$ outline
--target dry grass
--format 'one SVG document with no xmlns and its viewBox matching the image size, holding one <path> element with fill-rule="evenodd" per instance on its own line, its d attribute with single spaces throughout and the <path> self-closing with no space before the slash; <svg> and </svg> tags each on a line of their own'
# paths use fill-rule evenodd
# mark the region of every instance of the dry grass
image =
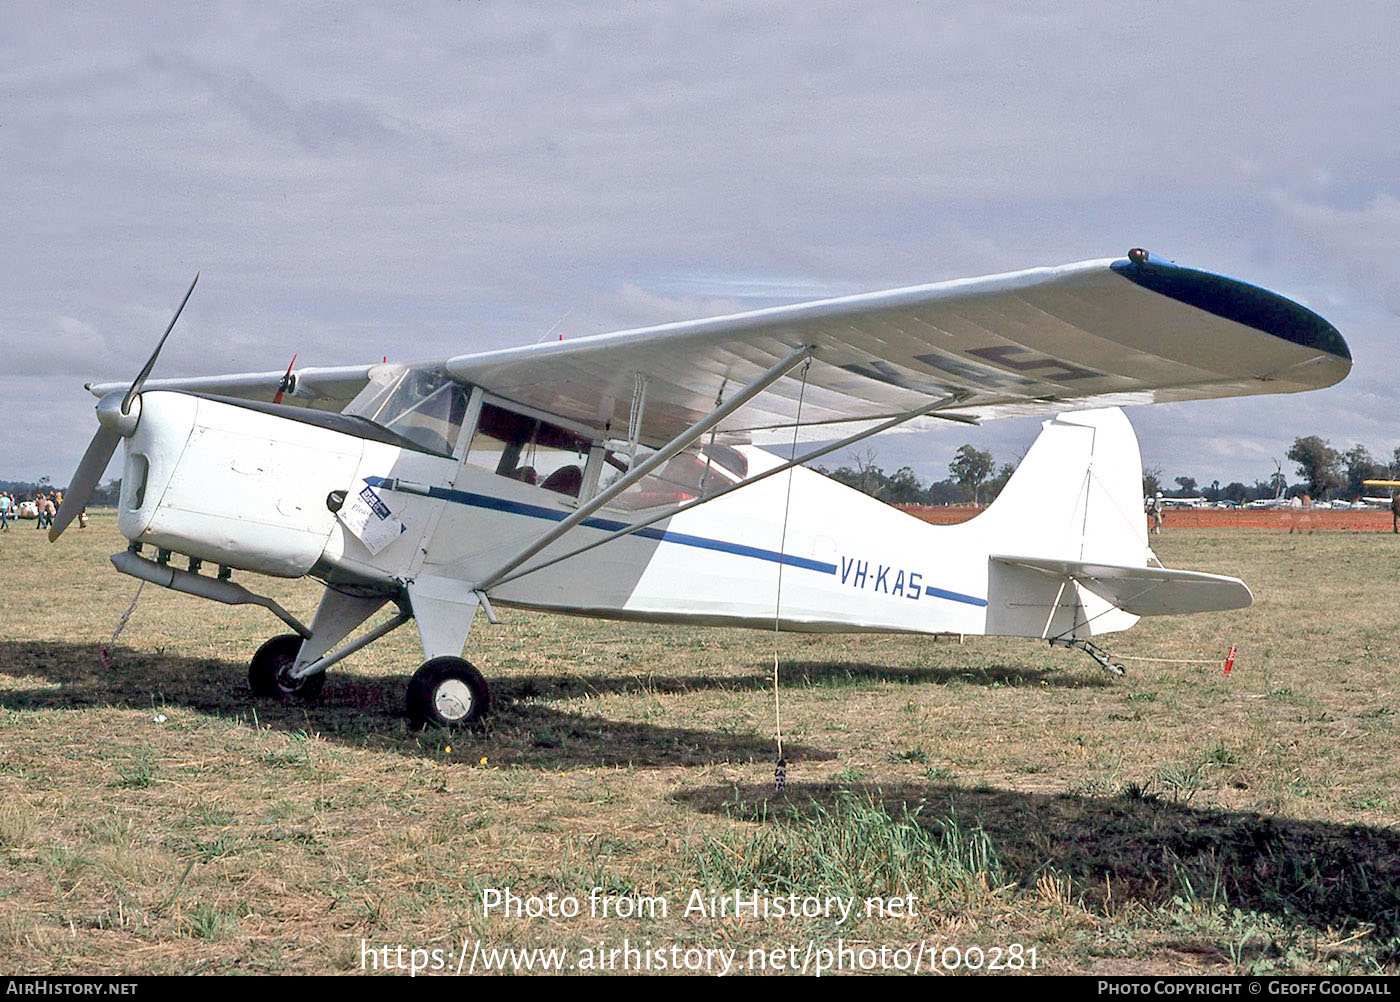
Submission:
<svg viewBox="0 0 1400 1002">
<path fill-rule="evenodd" d="M 1237 670 L 1133 662 L 1127 680 L 1111 680 L 1080 655 L 1015 641 L 874 637 L 783 637 L 788 794 L 772 794 L 771 638 L 759 633 L 595 623 L 508 611 L 503 627 L 477 626 L 467 653 L 492 679 L 499 711 L 484 735 L 409 734 L 400 713 L 404 683 L 421 658 L 412 629 L 400 631 L 335 669 L 319 706 L 252 704 L 246 690 L 246 657 L 281 625 L 261 611 L 225 608 L 147 587 L 107 672 L 97 656 L 135 588 L 104 560 L 122 545 L 109 515 L 51 547 L 27 524 L 0 537 L 0 945 L 14 972 L 358 971 L 360 940 L 434 948 L 481 936 L 494 944 L 583 945 L 600 939 L 769 948 L 842 935 L 874 943 L 1035 944 L 1042 969 L 1063 972 L 1396 971 L 1400 941 L 1400 860 L 1396 656 L 1398 538 L 1389 535 L 1168 532 L 1157 546 L 1168 565 L 1238 571 L 1256 591 L 1257 605 L 1241 613 L 1148 623 L 1108 644 L 1115 653 L 1199 658 L 1239 645 Z M 919 894 L 919 918 L 864 919 L 840 932 L 826 923 L 696 922 L 674 914 L 690 888 L 739 885 L 805 893 Z M 480 890 L 509 885 L 518 891 L 587 894 L 591 886 L 670 897 L 668 919 L 483 920 Z M 270 588 L 290 609 L 309 616 L 315 586 L 299 581 Z"/>
</svg>

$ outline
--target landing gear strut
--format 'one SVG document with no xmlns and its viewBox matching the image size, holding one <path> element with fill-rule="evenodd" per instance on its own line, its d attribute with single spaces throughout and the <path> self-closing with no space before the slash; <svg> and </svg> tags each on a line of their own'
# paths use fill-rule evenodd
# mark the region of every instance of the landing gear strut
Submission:
<svg viewBox="0 0 1400 1002">
<path fill-rule="evenodd" d="M 261 697 L 269 697 L 284 701 L 295 699 L 314 702 L 319 696 L 326 680 L 323 672 L 296 679 L 289 675 L 304 639 L 296 634 L 284 634 L 273 638 L 264 643 L 253 656 L 249 666 L 249 683 L 254 694 Z"/>
<path fill-rule="evenodd" d="M 490 710 L 490 695 L 486 681 L 475 667 L 461 658 L 446 656 L 429 660 L 421 666 L 410 681 L 406 695 L 406 708 L 411 726 L 420 730 L 430 724 L 447 728 L 474 725 Z"/>
<path fill-rule="evenodd" d="M 1124 664 L 1113 662 L 1109 654 L 1090 641 L 1082 639 L 1052 638 L 1049 642 L 1051 646 L 1059 646 L 1082 650 L 1104 669 L 1116 677 L 1122 677 L 1127 673 Z"/>
</svg>

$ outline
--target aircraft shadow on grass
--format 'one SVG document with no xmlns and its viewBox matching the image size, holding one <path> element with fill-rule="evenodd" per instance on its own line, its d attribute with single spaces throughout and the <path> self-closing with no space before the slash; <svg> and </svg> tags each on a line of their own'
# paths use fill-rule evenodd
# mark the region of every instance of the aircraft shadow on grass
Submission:
<svg viewBox="0 0 1400 1002">
<path fill-rule="evenodd" d="M 844 800 L 879 804 L 895 819 L 918 807 L 917 822 L 936 833 L 950 815 L 965 829 L 982 827 L 996 848 L 1005 877 L 1032 888 L 1047 867 L 1072 878 L 1075 892 L 1093 907 L 1137 901 L 1152 907 L 1169 902 L 1189 884 L 1199 898 L 1324 929 L 1372 925 L 1382 943 L 1400 935 L 1400 833 L 1391 829 L 1197 808 L 1143 795 L 1095 796 L 1032 793 L 951 785 L 804 784 L 796 778 L 784 794 L 774 794 L 771 787 L 708 787 L 676 794 L 676 799 L 706 813 L 752 818 L 760 811 L 770 820 L 800 821 L 838 810 Z"/>
<path fill-rule="evenodd" d="M 0 640 L 0 676 L 9 675 L 11 682 L 0 685 L 0 706 L 12 709 L 63 709 L 108 705 L 138 707 L 177 705 L 217 717 L 246 717 L 285 731 L 312 729 L 328 739 L 351 745 L 398 748 L 405 754 L 434 754 L 431 747 L 407 734 L 403 711 L 404 677 L 334 673 L 320 702 L 309 705 L 254 700 L 247 688 L 246 667 L 240 663 L 119 649 L 116 668 L 103 668 L 96 645 Z M 774 750 L 769 736 L 629 722 L 571 712 L 537 701 L 615 694 L 669 694 L 765 690 L 773 684 L 769 670 L 758 668 L 740 675 L 561 674 L 500 676 L 491 682 L 495 709 L 486 726 L 485 748 L 495 759 L 557 768 L 617 765 L 648 767 L 770 760 Z M 789 662 L 783 668 L 784 685 L 841 687 L 858 683 L 1012 685 L 1034 684 L 1095 686 L 1105 684 L 1100 678 L 996 665 L 986 669 L 914 668 L 847 662 Z M 832 759 L 832 751 L 790 743 L 784 753 L 792 761 Z"/>
<path fill-rule="evenodd" d="M 1043 684 L 1052 687 L 1098 688 L 1111 684 L 1101 675 L 1084 675 L 1071 672 L 998 665 L 982 668 L 934 667 L 910 668 L 876 663 L 783 661 L 781 672 L 781 685 L 795 687 L 837 687 L 878 682 L 914 685 L 964 684 L 986 686 L 1011 686 Z M 693 691 L 747 691 L 771 689 L 773 683 L 771 662 L 747 674 L 714 676 L 634 675 L 615 674 L 604 676 L 574 673 L 501 678 L 492 682 L 493 690 L 519 698 L 592 694 L 660 693 L 677 694 Z"/>
<path fill-rule="evenodd" d="M 350 746 L 398 751 L 410 756 L 437 756 L 441 732 L 409 733 L 403 709 L 404 676 L 335 675 L 318 704 L 282 703 L 254 699 L 248 690 L 245 665 L 216 659 L 201 659 L 119 649 L 116 668 L 103 668 L 96 645 L 0 640 L 0 706 L 14 711 L 57 710 L 110 706 L 149 709 L 182 707 L 217 718 L 243 718 L 287 732 L 314 731 L 326 740 Z M 567 687 L 551 675 L 551 683 L 537 687 L 528 679 L 502 677 L 493 686 L 494 709 L 483 732 L 473 739 L 493 761 L 554 769 L 605 766 L 657 767 L 771 761 L 773 742 L 767 735 L 716 731 L 619 720 L 573 712 L 531 700 L 535 696 L 580 696 L 603 691 L 655 691 L 647 678 L 623 679 L 583 676 Z M 785 745 L 786 756 L 793 761 L 833 759 L 834 753 L 810 746 Z M 724 680 L 694 679 L 682 689 L 721 687 Z"/>
</svg>

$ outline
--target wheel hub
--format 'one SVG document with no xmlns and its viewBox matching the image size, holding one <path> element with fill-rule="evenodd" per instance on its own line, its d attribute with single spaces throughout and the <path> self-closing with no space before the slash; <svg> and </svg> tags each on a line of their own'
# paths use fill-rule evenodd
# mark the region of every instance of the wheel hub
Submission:
<svg viewBox="0 0 1400 1002">
<path fill-rule="evenodd" d="M 278 688 L 288 694 L 295 694 L 304 683 L 304 679 L 293 678 L 290 673 L 295 661 L 288 661 L 278 667 L 276 677 Z"/>
<path fill-rule="evenodd" d="M 433 695 L 434 706 L 438 714 L 445 719 L 454 721 L 463 719 L 469 715 L 474 701 L 470 687 L 459 679 L 447 679 L 438 686 Z"/>
</svg>

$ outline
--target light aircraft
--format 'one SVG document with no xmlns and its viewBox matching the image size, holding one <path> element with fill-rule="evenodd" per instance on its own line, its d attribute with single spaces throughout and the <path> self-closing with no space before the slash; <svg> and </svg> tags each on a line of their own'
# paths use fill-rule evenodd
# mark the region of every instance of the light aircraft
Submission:
<svg viewBox="0 0 1400 1002">
<path fill-rule="evenodd" d="M 1294 301 L 1245 283 L 1131 251 L 1129 256 L 826 300 L 413 364 L 378 364 L 147 381 L 190 292 L 134 382 L 93 384 L 99 426 L 49 534 L 54 540 L 84 507 L 119 442 L 126 441 L 118 524 L 131 546 L 111 559 L 121 573 L 224 603 L 265 605 L 295 632 L 271 638 L 252 657 L 248 676 L 255 694 L 284 699 L 319 695 L 327 668 L 413 618 L 426 659 L 409 683 L 405 705 L 412 724 L 469 725 L 487 711 L 490 693 L 479 671 L 460 657 L 477 612 L 496 623 L 498 605 L 645 622 L 681 622 L 800 631 L 872 631 L 1029 637 L 1078 648 L 1121 672 L 1089 638 L 1130 627 L 1142 616 L 1240 608 L 1252 601 L 1246 585 L 1232 577 L 1163 568 L 1147 546 L 1138 440 L 1119 406 L 1315 389 L 1339 382 L 1352 366 L 1346 343 L 1331 324 Z M 883 430 L 1046 414 L 1042 432 L 993 506 L 962 525 L 930 526 L 802 466 Z M 318 579 L 326 586 L 310 624 L 230 579 L 234 571 Z M 802 453 L 785 461 L 757 446 L 777 442 Z M 346 640 L 390 602 L 396 614 Z"/>
<path fill-rule="evenodd" d="M 1368 506 L 1387 508 L 1394 505 L 1395 492 L 1400 489 L 1400 480 L 1386 479 L 1368 479 L 1363 481 L 1363 486 L 1389 488 L 1392 492 L 1391 497 L 1365 497 L 1361 500 Z"/>
<path fill-rule="evenodd" d="M 1164 507 L 1173 508 L 1194 508 L 1205 507 L 1208 503 L 1206 498 L 1202 496 L 1197 496 L 1193 497 L 1163 497 L 1162 500 Z"/>
</svg>

